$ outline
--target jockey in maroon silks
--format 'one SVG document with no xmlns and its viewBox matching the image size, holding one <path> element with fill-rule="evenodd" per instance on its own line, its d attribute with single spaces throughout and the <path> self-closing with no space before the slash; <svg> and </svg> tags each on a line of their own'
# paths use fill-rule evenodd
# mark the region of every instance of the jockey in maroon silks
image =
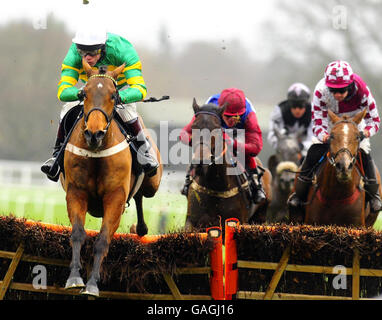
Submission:
<svg viewBox="0 0 382 320">
<path fill-rule="evenodd" d="M 363 167 L 365 175 L 364 180 L 364 187 L 368 195 L 368 200 L 370 203 L 371 212 L 379 212 L 382 208 L 382 204 L 378 190 L 379 186 L 376 176 L 375 165 L 370 153 L 370 143 L 369 138 L 378 132 L 380 124 L 380 119 L 376 103 L 370 90 L 366 84 L 360 76 L 354 73 L 350 65 L 345 61 L 337 60 L 328 64 L 325 70 L 324 77 L 320 80 L 316 86 L 312 102 L 313 142 L 302 165 L 301 172 L 297 179 L 295 191 L 288 200 L 288 205 L 291 209 L 301 207 L 306 201 L 315 171 L 319 162 L 323 161 L 329 149 L 330 130 L 330 125 L 328 115 L 328 110 L 332 111 L 337 115 L 342 116 L 346 115 L 353 116 L 362 110 L 367 109 L 366 115 L 358 127 L 359 131 L 362 132 L 363 139 L 360 143 L 360 148 Z"/>
<path fill-rule="evenodd" d="M 242 90 L 234 88 L 225 89 L 220 93 L 212 96 L 206 101 L 206 105 L 212 103 L 222 106 L 226 103 L 226 108 L 222 116 L 222 127 L 225 129 L 244 129 L 245 142 L 241 142 L 236 139 L 232 138 L 227 134 L 224 135 L 227 143 L 233 146 L 233 150 L 245 150 L 245 166 L 249 179 L 254 203 L 260 203 L 266 199 L 265 193 L 262 187 L 260 177 L 255 158 L 259 154 L 263 147 L 262 134 L 255 111 L 251 103 Z M 189 124 L 186 125 L 182 130 L 179 137 L 182 142 L 191 146 L 192 126 L 195 116 L 194 116 Z M 192 164 L 187 172 L 185 184 L 181 192 L 183 195 L 187 196 L 189 187 L 192 181 L 190 174 L 192 168 Z M 255 176 L 259 178 L 255 180 Z"/>
</svg>

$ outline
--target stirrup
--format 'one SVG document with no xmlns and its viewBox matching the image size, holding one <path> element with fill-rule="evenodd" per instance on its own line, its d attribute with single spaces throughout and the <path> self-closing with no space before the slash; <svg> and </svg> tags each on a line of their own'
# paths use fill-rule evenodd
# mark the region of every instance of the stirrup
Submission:
<svg viewBox="0 0 382 320">
<path fill-rule="evenodd" d="M 190 186 L 185 184 L 182 188 L 180 192 L 181 194 L 187 197 L 188 195 L 189 187 Z"/>
<path fill-rule="evenodd" d="M 57 158 L 53 157 L 44 162 L 44 163 L 41 167 L 41 171 L 45 174 L 47 175 L 48 179 L 53 180 L 51 181 L 57 182 L 59 178 L 60 169 L 58 165 L 55 163 Z"/>
<path fill-rule="evenodd" d="M 188 196 L 189 188 L 192 182 L 192 180 L 190 176 L 186 176 L 186 179 L 184 184 L 181 190 L 180 191 L 181 194 L 187 197 Z"/>
<path fill-rule="evenodd" d="M 264 191 L 263 189 L 256 186 L 254 192 L 253 196 L 252 198 L 255 204 L 257 204 L 261 203 L 266 200 L 266 196 Z"/>
<path fill-rule="evenodd" d="M 382 202 L 380 197 L 378 196 L 380 195 L 375 195 L 369 200 L 370 210 L 372 212 L 378 212 L 382 210 Z"/>
<path fill-rule="evenodd" d="M 302 207 L 303 203 L 300 198 L 299 198 L 295 192 L 293 192 L 289 197 L 287 201 L 287 203 L 288 207 L 297 208 Z"/>
</svg>

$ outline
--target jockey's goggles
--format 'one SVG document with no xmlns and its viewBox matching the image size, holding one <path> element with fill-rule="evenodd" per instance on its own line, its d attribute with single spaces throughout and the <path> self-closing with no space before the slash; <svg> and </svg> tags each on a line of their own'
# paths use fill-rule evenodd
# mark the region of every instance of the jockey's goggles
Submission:
<svg viewBox="0 0 382 320">
<path fill-rule="evenodd" d="M 342 94 L 349 90 L 349 86 L 341 88 L 334 88 L 328 87 L 329 91 L 334 94 L 335 93 L 340 93 Z"/>
<path fill-rule="evenodd" d="M 231 118 L 238 121 L 239 120 L 241 119 L 241 115 L 238 114 L 234 115 L 228 115 L 224 114 L 225 117 L 229 119 Z"/>
<path fill-rule="evenodd" d="M 304 109 L 305 107 L 305 105 L 303 101 L 295 100 L 296 101 L 291 100 L 290 103 L 291 103 L 290 106 L 291 109 Z"/>
<path fill-rule="evenodd" d="M 102 49 L 98 49 L 90 51 L 84 50 L 77 48 L 77 50 L 81 57 L 87 57 L 85 56 L 90 55 L 92 57 L 93 57 L 101 53 Z"/>
</svg>

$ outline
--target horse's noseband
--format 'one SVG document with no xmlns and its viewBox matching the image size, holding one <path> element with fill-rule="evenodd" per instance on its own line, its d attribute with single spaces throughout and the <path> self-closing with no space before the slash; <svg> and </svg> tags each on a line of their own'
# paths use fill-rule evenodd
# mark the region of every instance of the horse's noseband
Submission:
<svg viewBox="0 0 382 320">
<path fill-rule="evenodd" d="M 105 116 L 107 123 L 107 124 L 104 130 L 102 131 L 106 132 L 108 129 L 110 125 L 112 120 L 113 120 L 115 112 L 115 108 L 113 108 L 113 111 L 110 117 L 109 116 L 102 108 L 95 107 L 91 109 L 85 117 L 84 122 L 85 120 L 85 126 L 87 126 L 88 119 L 90 114 L 95 111 L 99 111 Z"/>
<path fill-rule="evenodd" d="M 336 152 L 334 156 L 328 156 L 328 160 L 331 165 L 334 166 L 336 165 L 336 161 L 335 160 L 341 152 L 342 153 L 346 153 L 351 157 L 351 161 L 353 165 L 354 165 L 357 159 L 356 155 L 353 155 L 350 151 L 350 150 L 346 148 L 342 148 Z"/>
</svg>

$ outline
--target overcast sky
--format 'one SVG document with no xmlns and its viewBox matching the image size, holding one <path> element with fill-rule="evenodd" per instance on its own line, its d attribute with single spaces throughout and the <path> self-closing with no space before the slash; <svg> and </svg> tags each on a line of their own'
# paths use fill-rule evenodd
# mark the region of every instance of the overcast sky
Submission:
<svg viewBox="0 0 382 320">
<path fill-rule="evenodd" d="M 169 38 L 172 44 L 179 45 L 192 40 L 209 40 L 228 41 L 234 38 L 240 39 L 249 47 L 254 46 L 259 30 L 258 26 L 265 18 L 269 18 L 272 13 L 274 0 L 261 1 L 245 0 L 195 0 L 191 1 L 159 0 L 128 1 L 124 0 L 89 0 L 89 5 L 83 5 L 82 0 L 19 0 L 9 2 L 7 6 L 3 6 L 0 12 L 0 19 L 1 25 L 13 19 L 27 18 L 38 25 L 43 23 L 49 13 L 53 13 L 58 18 L 66 23 L 70 31 L 74 33 L 77 25 L 84 15 L 88 16 L 92 12 L 93 20 L 104 23 L 108 31 L 120 34 L 132 42 L 154 47 L 158 46 L 158 32 L 163 25 L 167 27 Z"/>
</svg>

